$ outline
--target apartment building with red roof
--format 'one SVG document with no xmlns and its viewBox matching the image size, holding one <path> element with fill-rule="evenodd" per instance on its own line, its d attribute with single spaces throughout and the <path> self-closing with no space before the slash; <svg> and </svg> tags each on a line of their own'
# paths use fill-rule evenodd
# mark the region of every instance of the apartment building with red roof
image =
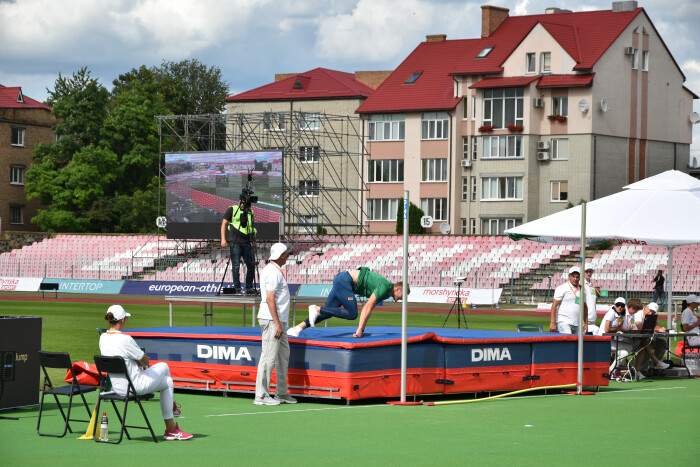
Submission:
<svg viewBox="0 0 700 467">
<path fill-rule="evenodd" d="M 285 210 L 285 226 L 288 233 L 316 233 L 319 227 L 327 229 L 328 233 L 357 233 L 362 221 L 363 160 L 362 153 L 362 124 L 355 111 L 373 91 L 391 73 L 387 71 L 370 71 L 349 73 L 323 68 L 318 68 L 301 73 L 277 74 L 274 82 L 226 98 L 226 111 L 228 115 L 241 114 L 240 122 L 227 128 L 230 150 L 284 150 Z"/>
<path fill-rule="evenodd" d="M 356 110 L 367 122 L 367 166 L 366 225 L 369 232 L 394 232 L 397 209 L 405 189 L 410 191 L 410 199 L 436 221 L 430 231 L 438 232 L 441 223 L 448 223 L 453 233 L 500 234 L 506 229 L 564 209 L 583 200 L 592 200 L 617 192 L 625 185 L 669 169 L 687 170 L 692 134 L 689 118 L 696 95 L 684 86 L 685 77 L 644 9 L 634 1 L 612 2 L 612 10 L 576 12 L 554 8 L 538 15 L 510 16 L 507 9 L 483 5 L 481 38 L 449 40 L 443 35 L 429 35 Z"/>
<path fill-rule="evenodd" d="M 48 143 L 54 141 L 54 134 L 52 127 L 55 122 L 50 107 L 23 94 L 21 87 L 7 87 L 0 84 L 0 174 L 0 232 L 23 231 L 39 231 L 39 227 L 29 221 L 35 216 L 40 206 L 38 200 L 27 200 L 24 189 L 25 175 L 32 162 L 33 146 L 39 142 Z"/>
</svg>

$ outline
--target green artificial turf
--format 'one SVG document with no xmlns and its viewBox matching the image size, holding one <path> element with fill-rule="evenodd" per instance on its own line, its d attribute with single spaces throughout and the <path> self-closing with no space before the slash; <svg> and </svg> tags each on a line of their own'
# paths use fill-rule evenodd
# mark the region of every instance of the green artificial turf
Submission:
<svg viewBox="0 0 700 467">
<path fill-rule="evenodd" d="M 697 443 L 700 399 L 700 379 L 661 379 L 630 383 L 613 382 L 593 396 L 569 396 L 553 390 L 547 395 L 539 391 L 498 399 L 451 405 L 424 406 L 389 406 L 383 400 L 361 401 L 348 405 L 340 401 L 300 398 L 300 404 L 275 407 L 254 407 L 251 395 L 176 391 L 176 399 L 184 411 L 179 426 L 196 436 L 192 441 L 152 443 L 146 432 L 136 431 L 134 440 L 125 440 L 119 447 L 78 440 L 88 426 L 84 423 L 74 423 L 74 434 L 58 439 L 36 435 L 37 407 L 4 412 L 0 415 L 21 417 L 19 421 L 0 420 L 0 464 L 4 466 L 61 465 L 284 465 L 580 465 L 693 465 L 697 459 L 692 447 Z M 97 351 L 98 334 L 94 328 L 106 326 L 103 316 L 108 304 L 0 300 L 1 315 L 30 315 L 43 317 L 43 349 L 69 352 L 74 360 L 90 360 Z M 124 305 L 131 314 L 127 327 L 165 326 L 168 322 L 168 306 L 159 303 Z M 518 322 L 548 323 L 548 316 L 537 317 L 467 314 L 469 328 L 514 330 Z M 175 324 L 179 326 L 202 326 L 202 306 L 175 305 Z M 214 324 L 224 326 L 241 326 L 242 314 L 239 307 L 215 306 Z M 408 317 L 409 327 L 441 327 L 446 314 L 412 313 Z M 369 325 L 400 325 L 401 315 L 394 311 L 375 311 Z M 164 433 L 159 404 L 153 400 L 144 404 L 159 437 Z M 61 421 L 57 410 L 51 408 L 44 416 L 41 429 L 58 429 Z M 425 396 L 426 401 L 472 400 L 475 395 Z M 141 423 L 141 414 L 131 405 L 129 415 L 131 422 Z M 117 425 L 116 416 L 108 408 L 112 437 Z M 343 320 L 331 320 L 330 325 L 348 325 Z M 96 397 L 94 393 L 87 397 L 92 408 Z M 454 315 L 447 325 L 457 327 Z"/>
</svg>

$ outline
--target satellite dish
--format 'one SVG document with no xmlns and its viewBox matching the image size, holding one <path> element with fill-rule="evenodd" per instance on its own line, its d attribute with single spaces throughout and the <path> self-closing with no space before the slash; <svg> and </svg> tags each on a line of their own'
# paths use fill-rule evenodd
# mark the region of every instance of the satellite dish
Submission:
<svg viewBox="0 0 700 467">
<path fill-rule="evenodd" d="M 607 101 L 605 98 L 602 98 L 600 102 L 600 105 L 602 112 L 607 112 L 609 109 Z"/>
<path fill-rule="evenodd" d="M 585 99 L 581 99 L 578 103 L 579 110 L 583 113 L 586 113 L 589 109 L 589 104 L 587 100 Z"/>
<path fill-rule="evenodd" d="M 165 228 L 167 224 L 167 222 L 166 217 L 162 216 L 160 216 L 156 218 L 156 226 L 159 228 Z"/>
<path fill-rule="evenodd" d="M 692 112 L 690 116 L 690 121 L 692 124 L 696 124 L 700 122 L 700 114 L 697 113 L 699 112 Z"/>
<path fill-rule="evenodd" d="M 451 230 L 450 224 L 447 222 L 442 222 L 440 225 L 440 232 L 445 235 L 449 234 Z"/>
</svg>

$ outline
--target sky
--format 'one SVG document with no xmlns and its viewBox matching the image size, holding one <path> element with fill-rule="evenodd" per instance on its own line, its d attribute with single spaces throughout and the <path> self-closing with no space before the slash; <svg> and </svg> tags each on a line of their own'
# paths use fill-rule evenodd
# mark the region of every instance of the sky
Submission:
<svg viewBox="0 0 700 467">
<path fill-rule="evenodd" d="M 21 86 L 25 95 L 43 102 L 60 74 L 69 76 L 84 66 L 110 90 L 113 79 L 141 65 L 157 66 L 164 60 L 175 62 L 194 58 L 209 66 L 219 67 L 232 95 L 273 82 L 275 73 L 298 73 L 321 67 L 347 72 L 394 69 L 429 34 L 447 34 L 448 39 L 479 38 L 481 29 L 481 6 L 487 4 L 508 8 L 511 16 L 543 13 L 549 6 L 579 11 L 611 9 L 611 0 L 227 0 L 0 0 L 0 85 Z M 639 0 L 638 5 L 644 8 L 686 77 L 685 86 L 700 96 L 700 0 Z M 693 151 L 700 151 L 700 127 L 694 124 Z M 700 100 L 695 100 L 694 110 L 700 113 Z"/>
</svg>

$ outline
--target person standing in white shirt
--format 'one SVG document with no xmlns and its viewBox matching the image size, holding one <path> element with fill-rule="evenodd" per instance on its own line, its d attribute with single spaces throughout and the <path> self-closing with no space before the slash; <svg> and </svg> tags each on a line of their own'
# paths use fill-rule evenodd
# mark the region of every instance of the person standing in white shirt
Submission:
<svg viewBox="0 0 700 467">
<path fill-rule="evenodd" d="M 555 289 L 550 317 L 550 332 L 557 332 L 567 334 L 578 334 L 578 328 L 580 324 L 580 306 L 583 294 L 580 285 L 580 268 L 575 266 L 570 268 L 567 282 L 566 282 Z M 583 333 L 587 332 L 587 320 L 583 319 L 584 325 Z M 587 307 L 584 298 L 584 316 L 587 316 Z"/>
<path fill-rule="evenodd" d="M 587 320 L 588 324 L 587 331 L 595 335 L 598 331 L 598 327 L 596 326 L 597 314 L 597 300 L 599 293 L 598 289 L 591 282 L 594 271 L 592 264 L 586 264 L 584 274 L 585 272 L 585 282 L 584 287 L 586 291 Z"/>
<path fill-rule="evenodd" d="M 260 274 L 260 284 L 262 301 L 259 308 L 258 317 L 262 335 L 262 350 L 256 378 L 255 405 L 278 405 L 282 403 L 295 404 L 296 400 L 288 394 L 287 378 L 290 350 L 287 335 L 287 326 L 289 318 L 290 294 L 283 269 L 289 254 L 285 245 L 281 243 L 275 243 L 270 249 L 270 261 Z M 270 384 L 273 367 L 276 372 L 276 394 L 274 398 L 270 396 Z"/>
</svg>

